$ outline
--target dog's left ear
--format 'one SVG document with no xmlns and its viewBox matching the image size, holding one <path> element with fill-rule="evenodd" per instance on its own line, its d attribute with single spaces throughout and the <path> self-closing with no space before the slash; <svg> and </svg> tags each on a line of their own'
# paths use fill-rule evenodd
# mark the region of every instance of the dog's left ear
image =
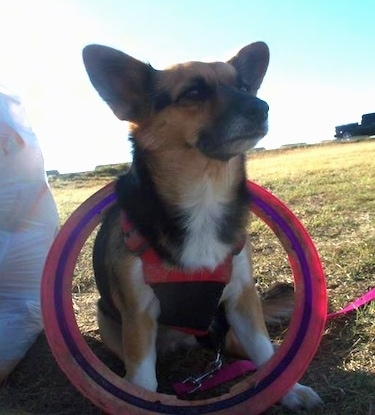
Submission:
<svg viewBox="0 0 375 415">
<path fill-rule="evenodd" d="M 135 122 L 140 120 L 147 115 L 151 107 L 151 95 L 153 80 L 153 75 L 155 71 L 151 66 L 140 61 L 118 50 L 108 47 L 100 45 L 88 45 L 83 50 L 83 60 L 90 79 L 93 85 L 100 95 L 107 103 L 119 119 Z"/>
<path fill-rule="evenodd" d="M 235 67 L 241 77 L 242 81 L 248 86 L 250 90 L 249 92 L 255 95 L 257 91 L 260 87 L 268 67 L 269 61 L 269 47 L 263 42 L 255 42 L 241 49 L 237 55 L 228 61 L 231 65 Z"/>
</svg>

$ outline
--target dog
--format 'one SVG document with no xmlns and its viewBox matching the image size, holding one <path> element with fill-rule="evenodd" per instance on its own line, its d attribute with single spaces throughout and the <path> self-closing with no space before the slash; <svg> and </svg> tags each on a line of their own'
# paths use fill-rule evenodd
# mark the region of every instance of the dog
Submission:
<svg viewBox="0 0 375 415">
<path fill-rule="evenodd" d="M 116 183 L 117 203 L 106 215 L 96 238 L 93 251 L 94 274 L 100 295 L 98 306 L 98 322 L 100 334 L 105 345 L 124 361 L 127 381 L 155 392 L 158 385 L 155 370 L 158 347 L 171 346 L 180 341 L 189 344 L 200 335 L 205 336 L 216 324 L 223 333 L 210 343 L 224 346 L 227 352 L 249 358 L 259 367 L 268 361 L 275 352 L 265 325 L 265 314 L 281 315 L 286 312 L 282 298 L 261 302 L 252 274 L 249 240 L 245 233 L 249 217 L 249 195 L 246 184 L 245 155 L 268 131 L 268 104 L 256 96 L 265 75 L 269 61 L 269 50 L 264 42 L 256 42 L 245 47 L 228 62 L 189 62 L 158 70 L 120 51 L 102 45 L 87 45 L 83 51 L 83 61 L 92 84 L 119 119 L 128 121 L 133 151 L 133 162 L 128 172 L 120 176 Z M 322 402 L 311 388 L 296 383 L 280 402 L 290 409 L 310 408 Z"/>
</svg>

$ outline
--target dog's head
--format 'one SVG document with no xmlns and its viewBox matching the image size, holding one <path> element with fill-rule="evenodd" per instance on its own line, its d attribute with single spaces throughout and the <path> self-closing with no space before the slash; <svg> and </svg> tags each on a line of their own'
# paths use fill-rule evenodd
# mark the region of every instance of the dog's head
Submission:
<svg viewBox="0 0 375 415">
<path fill-rule="evenodd" d="M 269 53 L 268 46 L 260 41 L 249 45 L 240 50 L 238 54 L 227 62 L 215 62 L 211 63 L 191 62 L 176 65 L 168 69 L 160 71 L 117 50 L 99 45 L 89 45 L 83 51 L 83 59 L 91 82 L 119 119 L 131 122 L 132 137 L 136 145 L 146 150 L 156 150 L 176 148 L 186 148 L 195 149 L 207 157 L 225 161 L 252 148 L 267 132 L 268 104 L 255 97 L 268 67 Z"/>
</svg>

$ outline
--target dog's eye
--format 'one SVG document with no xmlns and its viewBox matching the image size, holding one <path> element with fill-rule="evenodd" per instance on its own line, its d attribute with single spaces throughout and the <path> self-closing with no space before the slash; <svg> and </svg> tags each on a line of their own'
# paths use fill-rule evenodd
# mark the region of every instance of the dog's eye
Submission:
<svg viewBox="0 0 375 415">
<path fill-rule="evenodd" d="M 241 85 L 239 88 L 239 91 L 242 92 L 246 93 L 250 93 L 250 89 L 249 87 L 245 85 Z"/>
<path fill-rule="evenodd" d="M 178 101 L 184 100 L 193 101 L 203 101 L 207 99 L 210 93 L 209 87 L 203 84 L 201 85 L 195 85 L 188 88 L 181 93 L 178 98 Z"/>
<path fill-rule="evenodd" d="M 203 95 L 201 90 L 198 88 L 190 88 L 182 94 L 183 99 L 184 98 L 191 99 L 199 99 Z"/>
</svg>

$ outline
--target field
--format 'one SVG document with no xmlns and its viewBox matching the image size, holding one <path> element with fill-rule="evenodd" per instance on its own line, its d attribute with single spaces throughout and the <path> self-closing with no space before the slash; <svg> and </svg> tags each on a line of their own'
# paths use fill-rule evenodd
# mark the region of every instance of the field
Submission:
<svg viewBox="0 0 375 415">
<path fill-rule="evenodd" d="M 251 154 L 248 161 L 248 176 L 270 190 L 287 204 L 306 226 L 319 251 L 326 275 L 330 311 L 336 311 L 375 286 L 375 141 L 368 140 L 355 143 L 332 144 Z M 312 415 L 375 415 L 375 301 L 361 310 L 328 322 L 318 351 L 302 380 L 317 391 L 325 402 L 324 407 L 307 412 Z M 62 373 L 53 358 L 42 333 L 22 363 L 0 389 L 0 415 L 100 415 L 100 411 L 78 393 Z M 92 282 L 91 255 L 92 238 L 82 252 L 76 268 L 72 293 L 77 322 L 84 337 L 98 356 L 117 373 L 122 374 L 122 365 L 109 356 L 100 343 L 95 318 L 95 306 L 96 292 Z M 263 222 L 255 218 L 249 229 L 254 251 L 255 273 L 261 290 L 275 280 L 292 281 L 289 264 L 281 245 Z M 95 191 L 115 177 L 103 171 L 97 174 L 63 176 L 50 180 L 62 223 L 77 206 Z M 195 362 L 201 364 L 210 357 L 207 351 L 166 356 L 159 366 L 162 390 L 168 394 L 171 379 L 180 376 Z M 276 342 L 281 341 L 284 333 L 283 326 L 270 328 Z M 267 411 L 267 415 L 284 415 L 291 413 L 276 406 Z"/>
</svg>

